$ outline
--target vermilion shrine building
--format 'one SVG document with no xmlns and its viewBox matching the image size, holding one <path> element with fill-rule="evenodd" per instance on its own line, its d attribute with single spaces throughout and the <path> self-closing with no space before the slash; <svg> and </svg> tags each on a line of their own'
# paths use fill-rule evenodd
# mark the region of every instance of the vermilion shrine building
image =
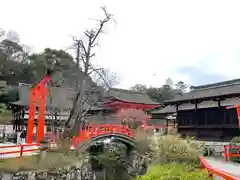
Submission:
<svg viewBox="0 0 240 180">
<path fill-rule="evenodd" d="M 159 103 L 152 101 L 149 96 L 145 93 L 135 92 L 129 90 L 113 88 L 110 88 L 106 95 L 104 99 L 104 106 L 112 110 L 131 109 L 140 109 L 145 111 L 149 111 L 155 108 L 160 106 Z"/>
</svg>

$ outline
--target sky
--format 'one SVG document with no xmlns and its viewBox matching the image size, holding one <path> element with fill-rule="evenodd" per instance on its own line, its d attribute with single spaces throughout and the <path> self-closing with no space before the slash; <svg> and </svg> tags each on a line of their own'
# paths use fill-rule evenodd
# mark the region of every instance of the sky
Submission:
<svg viewBox="0 0 240 180">
<path fill-rule="evenodd" d="M 101 6 L 105 6 L 110 13 L 113 14 L 117 23 L 112 22 L 105 27 L 104 31 L 99 40 L 100 47 L 96 51 L 97 55 L 94 59 L 94 63 L 100 66 L 110 69 L 119 76 L 120 82 L 116 87 L 125 88 L 129 88 L 136 84 L 144 84 L 148 86 L 160 87 L 168 77 L 172 78 L 174 82 L 183 81 L 187 84 L 194 85 L 199 85 L 237 78 L 239 78 L 240 74 L 239 70 L 240 66 L 240 0 L 118 0 L 20 0 L 1 0 L 0 15 L 0 28 L 7 30 L 11 29 L 18 33 L 23 44 L 27 44 L 32 50 L 37 52 L 41 51 L 46 47 L 61 49 L 65 49 L 71 46 L 71 36 L 83 37 L 83 33 L 86 28 L 97 26 L 96 22 L 88 18 L 100 19 L 102 17 Z"/>
</svg>

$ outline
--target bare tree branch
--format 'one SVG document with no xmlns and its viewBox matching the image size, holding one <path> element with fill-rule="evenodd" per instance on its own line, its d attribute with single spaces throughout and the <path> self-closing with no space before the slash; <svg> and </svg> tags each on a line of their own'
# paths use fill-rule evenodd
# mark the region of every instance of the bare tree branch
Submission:
<svg viewBox="0 0 240 180">
<path fill-rule="evenodd" d="M 78 39 L 75 37 L 71 37 L 73 38 L 74 46 L 76 50 L 76 62 L 78 67 L 82 70 L 82 74 L 79 76 L 77 81 L 78 83 L 76 96 L 73 102 L 73 107 L 70 113 L 70 115 L 66 123 L 66 126 L 75 125 L 76 127 L 76 122 L 80 120 L 84 117 L 95 102 L 94 99 L 91 99 L 94 94 L 96 94 L 96 89 L 100 87 L 109 87 L 106 73 L 105 73 L 103 68 L 96 68 L 92 65 L 91 60 L 96 54 L 92 52 L 94 47 L 98 46 L 97 40 L 102 32 L 105 25 L 112 19 L 112 15 L 108 13 L 105 7 L 101 7 L 105 17 L 101 20 L 95 20 L 100 23 L 96 29 L 92 28 L 93 29 L 86 29 L 84 33 L 85 37 L 87 37 L 87 41 L 85 43 L 82 39 Z M 93 81 L 89 88 L 89 76 L 93 74 L 93 73 L 98 75 L 99 79 L 95 81 L 99 87 L 92 87 Z"/>
</svg>

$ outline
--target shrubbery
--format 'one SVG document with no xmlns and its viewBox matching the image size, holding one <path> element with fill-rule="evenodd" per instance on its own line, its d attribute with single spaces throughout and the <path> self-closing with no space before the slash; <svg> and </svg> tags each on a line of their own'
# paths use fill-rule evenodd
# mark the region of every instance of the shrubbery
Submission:
<svg viewBox="0 0 240 180">
<path fill-rule="evenodd" d="M 171 164 L 158 165 L 152 166 L 149 170 L 147 174 L 141 177 L 137 177 L 136 180 L 161 180 L 180 180 L 184 179 L 189 180 L 197 180 L 208 179 L 208 175 L 207 172 L 196 170 L 194 166 L 185 164 L 175 164 L 171 163 Z"/>
<path fill-rule="evenodd" d="M 207 179 L 208 177 L 207 172 L 203 172 L 200 168 L 199 155 L 201 155 L 203 151 L 203 146 L 193 141 L 193 138 L 182 139 L 180 136 L 175 133 L 168 135 L 149 138 L 150 134 L 146 133 L 138 133 L 137 142 L 141 142 L 140 145 L 140 149 L 145 149 L 145 151 L 149 148 L 148 153 L 151 160 L 149 165 L 150 167 L 146 175 L 137 177 L 136 180 L 152 180 L 163 179 L 161 180 L 180 179 L 194 180 Z M 144 135 L 147 136 L 144 139 Z M 142 145 L 145 144 L 145 146 Z"/>
<path fill-rule="evenodd" d="M 155 154 L 155 163 L 170 163 L 174 162 L 183 163 L 196 164 L 200 164 L 199 161 L 199 155 L 201 154 L 202 150 L 202 149 L 201 145 L 192 142 L 191 139 L 185 140 L 186 139 L 181 139 L 180 136 L 176 135 L 165 135 L 167 136 L 162 136 L 157 139 L 152 145 L 152 149 Z"/>
</svg>

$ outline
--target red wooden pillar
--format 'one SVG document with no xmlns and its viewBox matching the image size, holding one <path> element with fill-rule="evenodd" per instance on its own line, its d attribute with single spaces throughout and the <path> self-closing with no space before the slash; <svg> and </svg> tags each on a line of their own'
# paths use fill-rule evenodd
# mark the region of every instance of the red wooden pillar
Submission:
<svg viewBox="0 0 240 180">
<path fill-rule="evenodd" d="M 239 104 L 236 109 L 237 109 L 238 121 L 238 125 L 240 129 L 240 109 Z"/>
<path fill-rule="evenodd" d="M 28 143 L 32 143 L 33 137 L 34 122 L 35 116 L 36 100 L 37 102 L 36 96 L 37 98 L 37 92 L 36 88 L 32 88 L 30 92 L 30 96 L 29 111 L 29 116 L 27 130 L 27 138 L 26 142 Z"/>
<path fill-rule="evenodd" d="M 45 118 L 46 101 L 46 99 L 48 91 L 46 87 L 44 85 L 39 87 L 39 108 L 37 129 L 37 143 L 38 143 L 44 138 L 44 134 Z"/>
</svg>

